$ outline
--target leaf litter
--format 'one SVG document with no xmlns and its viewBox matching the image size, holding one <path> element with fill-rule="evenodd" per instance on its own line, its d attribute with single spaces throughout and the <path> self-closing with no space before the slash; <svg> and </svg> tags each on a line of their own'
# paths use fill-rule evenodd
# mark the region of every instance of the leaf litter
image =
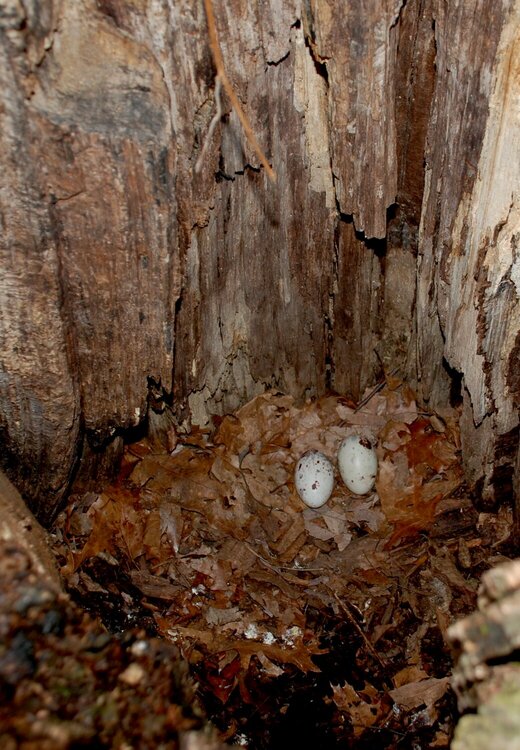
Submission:
<svg viewBox="0 0 520 750">
<path fill-rule="evenodd" d="M 352 747 L 448 747 L 454 720 L 454 702 L 450 685 L 451 657 L 444 635 L 450 623 L 475 607 L 477 587 L 496 530 L 506 528 L 511 519 L 476 512 L 463 483 L 457 410 L 430 415 L 418 411 L 413 391 L 394 377 L 357 408 L 345 398 L 331 395 L 299 405 L 291 397 L 274 391 L 258 396 L 234 414 L 215 419 L 214 428 L 168 435 L 168 450 L 151 438 L 127 446 L 119 479 L 101 493 L 78 496 L 62 518 L 61 559 L 70 591 L 106 616 L 108 599 L 118 627 L 146 615 L 147 627 L 177 646 L 197 678 L 200 697 L 225 738 L 257 749 L 285 746 Z M 350 494 L 337 474 L 332 499 L 320 509 L 306 508 L 296 494 L 292 475 L 299 457 L 308 450 L 320 450 L 334 463 L 341 440 L 356 432 L 376 442 L 379 467 L 375 490 L 363 497 Z M 107 567 L 118 572 L 107 586 Z"/>
</svg>

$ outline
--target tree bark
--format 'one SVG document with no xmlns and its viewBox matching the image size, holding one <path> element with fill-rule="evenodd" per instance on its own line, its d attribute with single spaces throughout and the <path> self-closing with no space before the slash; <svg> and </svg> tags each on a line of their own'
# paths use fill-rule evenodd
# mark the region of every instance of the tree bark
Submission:
<svg viewBox="0 0 520 750">
<path fill-rule="evenodd" d="M 484 1 L 477 3 L 452 2 L 436 19 L 437 68 L 438 72 L 427 147 L 426 184 L 422 213 L 418 275 L 418 314 L 419 374 L 423 396 L 434 406 L 445 402 L 450 382 L 442 372 L 444 362 L 462 376 L 463 417 L 461 422 L 464 460 L 467 476 L 488 508 L 512 494 L 513 469 L 518 445 L 520 390 L 519 374 L 520 336 L 520 264 L 516 245 L 520 223 L 519 185 L 520 135 L 517 107 L 519 91 L 519 39 L 520 3 L 507 1 L 490 4 Z M 487 29 L 483 42 L 481 28 Z"/>
<path fill-rule="evenodd" d="M 484 573 L 479 593 L 478 610 L 450 627 L 447 636 L 459 654 L 454 672 L 453 684 L 461 711 L 478 709 L 477 713 L 472 713 L 462 717 L 457 726 L 452 746 L 456 750 L 483 750 L 492 744 L 505 750 L 514 750 L 518 745 L 520 690 L 520 670 L 515 657 L 519 644 L 520 596 L 520 562 L 516 560 L 498 566 Z"/>
<path fill-rule="evenodd" d="M 47 534 L 27 508 L 19 493 L 2 472 L 0 472 L 0 542 L 6 549 L 11 548 L 25 555 L 32 570 L 42 588 L 52 589 L 56 594 L 62 591 L 62 582 L 57 568 L 55 559 L 50 551 Z"/>
<path fill-rule="evenodd" d="M 430 0 L 357 0 L 341 11 L 328 0 L 213 1 L 226 73 L 278 178 L 271 186 L 226 96 L 217 97 L 203 3 L 184 0 L 80 0 L 74 1 L 0 2 L 2 216 L 0 334 L 0 428 L 5 448 L 1 463 L 43 521 L 51 521 L 80 463 L 85 474 L 96 472 L 109 445 L 116 460 L 122 435 L 145 419 L 149 381 L 171 395 L 178 416 L 203 424 L 272 385 L 302 398 L 333 388 L 357 398 L 383 371 L 395 368 L 419 388 L 423 401 L 439 407 L 448 403 L 454 371 L 463 382 L 463 435 L 467 476 L 489 501 L 511 483 L 513 454 L 518 443 L 518 259 L 515 248 L 518 124 L 515 118 L 517 0 L 496 3 Z M 209 139 L 210 124 L 220 106 L 222 115 Z"/>
</svg>

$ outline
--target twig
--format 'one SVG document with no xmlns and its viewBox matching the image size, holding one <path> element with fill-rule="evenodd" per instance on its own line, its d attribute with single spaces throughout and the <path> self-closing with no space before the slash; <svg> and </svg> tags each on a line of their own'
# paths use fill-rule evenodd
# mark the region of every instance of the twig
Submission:
<svg viewBox="0 0 520 750">
<path fill-rule="evenodd" d="M 378 392 L 384 388 L 387 382 L 386 379 L 386 374 L 385 378 L 373 388 L 370 392 L 362 401 L 358 403 L 354 411 L 355 414 L 368 403 Z M 391 376 L 395 374 L 398 370 L 398 368 L 394 368 L 387 376 Z"/>
<path fill-rule="evenodd" d="M 213 8 L 212 0 L 204 0 L 204 5 L 207 19 L 209 43 L 217 75 L 216 77 L 224 89 L 240 121 L 247 139 L 263 166 L 269 178 L 272 182 L 276 182 L 276 174 L 268 162 L 266 157 L 259 144 L 246 115 L 239 101 L 227 76 L 219 40 Z"/>
<path fill-rule="evenodd" d="M 348 609 L 338 596 L 336 592 L 329 588 L 331 592 L 350 622 L 358 632 L 365 644 L 369 652 L 381 667 L 386 677 L 388 673 L 388 667 L 378 654 L 370 642 L 360 626 Z M 392 687 L 395 687 L 392 677 L 389 678 Z"/>
<path fill-rule="evenodd" d="M 254 555 L 275 572 L 283 576 L 282 571 L 286 570 L 294 573 L 303 572 L 324 572 L 325 568 L 300 568 L 292 566 L 276 566 L 271 563 L 265 558 L 256 551 L 248 544 L 244 542 L 245 547 Z"/>
<path fill-rule="evenodd" d="M 267 560 L 252 548 L 251 546 L 244 542 L 245 547 L 262 562 L 268 567 L 275 572 L 279 574 L 281 574 L 281 572 L 278 568 L 274 566 Z"/>
</svg>

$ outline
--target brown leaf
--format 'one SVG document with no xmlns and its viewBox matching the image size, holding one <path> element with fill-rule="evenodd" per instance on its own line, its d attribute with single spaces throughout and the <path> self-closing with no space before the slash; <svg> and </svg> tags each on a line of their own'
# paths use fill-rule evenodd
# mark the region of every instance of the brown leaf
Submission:
<svg viewBox="0 0 520 750">
<path fill-rule="evenodd" d="M 142 542 L 147 554 L 148 559 L 155 560 L 161 560 L 161 538 L 162 534 L 161 521 L 161 515 L 159 509 L 154 509 L 147 515 Z"/>
<path fill-rule="evenodd" d="M 179 590 L 179 584 L 174 584 L 162 577 L 152 575 L 144 570 L 130 570 L 129 575 L 132 582 L 144 595 L 149 597 L 169 601 L 173 600 Z"/>
<path fill-rule="evenodd" d="M 424 463 L 433 470 L 438 473 L 446 469 L 457 461 L 457 453 L 453 445 L 452 446 L 443 434 L 436 433 L 432 428 L 428 419 L 424 418 L 418 418 L 410 427 L 411 439 L 407 446 L 407 453 L 410 466 L 414 466 Z"/>
<path fill-rule="evenodd" d="M 448 677 L 440 678 L 432 678 L 416 681 L 404 685 L 394 690 L 390 691 L 389 695 L 395 703 L 405 710 L 410 711 L 414 710 L 423 705 L 427 708 L 433 707 L 437 701 L 441 699 L 449 688 L 450 681 Z"/>
<path fill-rule="evenodd" d="M 416 665 L 409 665 L 398 672 L 393 678 L 393 682 L 396 688 L 399 688 L 404 685 L 414 682 L 414 683 L 428 678 L 427 673 L 420 667 Z"/>
<path fill-rule="evenodd" d="M 381 716 L 381 709 L 379 700 L 375 703 L 365 701 L 347 681 L 343 686 L 337 685 L 332 685 L 333 693 L 333 700 L 339 710 L 347 714 L 351 721 L 355 737 L 360 737 L 366 729 L 376 724 Z"/>
<path fill-rule="evenodd" d="M 85 560 L 96 555 L 100 552 L 115 553 L 122 539 L 127 535 L 130 542 L 130 546 L 134 548 L 131 524 L 137 522 L 137 517 L 133 508 L 135 500 L 134 494 L 116 485 L 100 495 L 90 507 L 88 515 L 92 522 L 92 530 L 80 553 L 74 553 L 62 573 L 66 575 L 77 569 Z M 123 530 L 123 521 L 126 526 Z"/>
<path fill-rule="evenodd" d="M 220 424 L 213 437 L 213 442 L 217 445 L 224 445 L 228 453 L 239 455 L 245 448 L 249 448 L 243 425 L 238 416 L 230 415 L 225 415 Z"/>
<path fill-rule="evenodd" d="M 461 478 L 459 470 L 451 472 L 446 478 L 427 482 L 421 477 L 416 475 L 412 469 L 406 477 L 402 464 L 403 455 L 398 453 L 393 455 L 391 459 L 384 460 L 380 465 L 376 486 L 383 511 L 388 520 L 394 524 L 395 529 L 394 533 L 387 543 L 386 548 L 390 548 L 397 545 L 401 539 L 413 536 L 416 532 L 430 528 L 434 524 L 436 507 L 441 500 L 460 486 Z"/>
<path fill-rule="evenodd" d="M 280 559 L 285 561 L 293 559 L 298 550 L 305 542 L 305 527 L 302 513 L 293 513 L 288 516 L 288 522 L 283 531 L 283 533 L 276 543 L 272 544 L 272 548 L 276 551 Z"/>
<path fill-rule="evenodd" d="M 251 640 L 230 640 L 222 637 L 219 633 L 208 630 L 199 630 L 192 628 L 169 624 L 167 619 L 162 617 L 155 617 L 162 632 L 175 640 L 180 636 L 192 639 L 204 645 L 210 653 L 216 653 L 234 650 L 240 654 L 243 668 L 247 669 L 252 656 L 262 652 L 270 660 L 280 664 L 291 664 L 304 672 L 319 672 L 320 670 L 312 660 L 312 656 L 328 653 L 327 649 L 322 649 L 315 643 L 297 643 L 291 647 L 274 644 L 268 644 Z"/>
</svg>

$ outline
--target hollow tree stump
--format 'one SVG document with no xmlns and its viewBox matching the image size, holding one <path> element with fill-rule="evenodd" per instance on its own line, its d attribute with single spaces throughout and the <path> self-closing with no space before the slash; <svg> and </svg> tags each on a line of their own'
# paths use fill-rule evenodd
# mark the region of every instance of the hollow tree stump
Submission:
<svg viewBox="0 0 520 750">
<path fill-rule="evenodd" d="M 0 235 L 0 409 L 1 463 L 40 519 L 51 523 L 81 463 L 94 475 L 103 461 L 90 460 L 111 450 L 110 461 L 118 460 L 112 444 L 146 419 L 149 380 L 163 388 L 179 417 L 204 424 L 271 385 L 303 398 L 332 388 L 356 398 L 386 370 L 395 369 L 417 388 L 425 405 L 442 409 L 454 394 L 463 401 L 462 440 L 467 477 L 487 508 L 511 497 L 519 424 L 519 263 L 516 242 L 519 226 L 518 24 L 520 0 L 452 0 L 357 0 L 340 9 L 326 0 L 212 1 L 228 77 L 278 178 L 270 185 L 227 99 L 218 100 L 202 0 L 140 3 L 135 0 L 78 0 L 74 2 L 0 2 L 0 163 L 2 231 Z M 222 114 L 211 138 L 207 134 L 219 104 Z M 194 168 L 206 144 L 201 172 Z"/>
</svg>

